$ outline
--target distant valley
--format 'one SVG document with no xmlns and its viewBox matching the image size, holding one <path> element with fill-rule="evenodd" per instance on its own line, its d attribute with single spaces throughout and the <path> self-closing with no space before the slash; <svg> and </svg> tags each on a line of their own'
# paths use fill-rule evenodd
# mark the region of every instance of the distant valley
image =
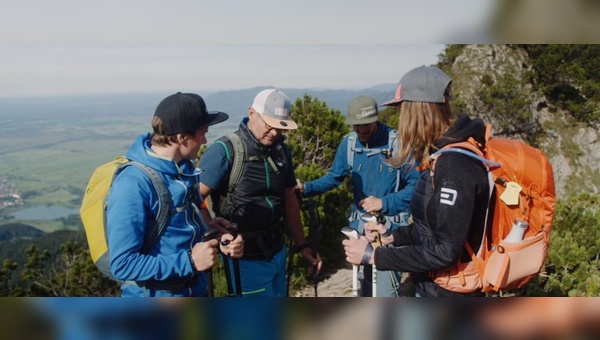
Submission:
<svg viewBox="0 0 600 340">
<path fill-rule="evenodd" d="M 0 209 L 0 223 L 24 222 L 45 231 L 75 228 L 71 225 L 65 225 L 65 221 L 43 221 L 31 215 L 31 220 L 16 219 L 15 215 L 22 217 L 21 209 L 35 207 L 63 206 L 72 209 L 78 207 L 85 187 L 93 169 L 118 155 L 124 154 L 136 136 L 149 131 L 151 118 L 158 103 L 171 93 L 124 93 L 118 94 L 79 95 L 48 97 L 0 98 Z M 224 134 L 234 131 L 258 92 L 272 86 L 263 86 L 254 88 L 212 92 L 205 95 L 200 91 L 196 92 L 205 98 L 208 109 L 226 112 L 231 118 L 224 123 L 211 127 L 208 134 L 209 143 Z M 294 101 L 306 94 L 345 114 L 348 101 L 359 95 L 370 95 L 381 103 L 394 96 L 395 84 L 382 84 L 361 90 L 337 89 L 281 89 Z"/>
</svg>

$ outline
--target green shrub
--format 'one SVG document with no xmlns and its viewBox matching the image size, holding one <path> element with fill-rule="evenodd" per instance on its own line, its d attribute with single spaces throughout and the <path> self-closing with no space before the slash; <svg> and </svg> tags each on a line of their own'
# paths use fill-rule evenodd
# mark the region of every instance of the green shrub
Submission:
<svg viewBox="0 0 600 340">
<path fill-rule="evenodd" d="M 558 203 L 556 210 L 548 255 L 545 265 L 540 276 L 526 286 L 525 294 L 529 296 L 600 296 L 600 219 L 598 215 L 598 210 L 600 199 L 596 196 L 585 194 Z"/>
</svg>

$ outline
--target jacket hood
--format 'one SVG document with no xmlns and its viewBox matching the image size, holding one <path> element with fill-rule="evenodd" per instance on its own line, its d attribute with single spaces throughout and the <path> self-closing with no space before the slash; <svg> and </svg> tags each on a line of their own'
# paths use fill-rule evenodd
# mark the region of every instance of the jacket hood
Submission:
<svg viewBox="0 0 600 340">
<path fill-rule="evenodd" d="M 177 164 L 173 160 L 164 158 L 156 154 L 151 148 L 151 142 L 150 138 L 151 134 L 147 133 L 146 135 L 141 135 L 136 138 L 126 155 L 128 159 L 142 163 L 162 173 L 173 176 L 176 176 L 180 174 L 185 175 L 196 175 L 194 167 L 191 161 L 187 160 L 184 160 Z"/>
<path fill-rule="evenodd" d="M 478 118 L 472 119 L 466 114 L 462 114 L 457 119 L 453 125 L 435 142 L 435 146 L 440 149 L 448 144 L 466 141 L 471 137 L 472 137 L 478 142 L 485 147 L 485 136 L 486 128 L 482 119 Z"/>
</svg>

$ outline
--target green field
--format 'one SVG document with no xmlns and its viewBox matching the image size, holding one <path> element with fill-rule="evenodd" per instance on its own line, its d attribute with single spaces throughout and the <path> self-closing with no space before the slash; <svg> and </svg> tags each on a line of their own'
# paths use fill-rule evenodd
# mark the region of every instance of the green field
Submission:
<svg viewBox="0 0 600 340">
<path fill-rule="evenodd" d="M 96 167 L 111 160 L 118 155 L 124 155 L 136 136 L 149 131 L 154 105 L 152 100 L 135 103 L 119 101 L 100 100 L 80 109 L 83 104 L 76 98 L 64 98 L 62 102 L 58 99 L 11 101 L 7 102 L 0 101 L 0 177 L 8 178 L 8 184 L 13 186 L 23 198 L 23 205 L 0 210 L 0 222 L 18 222 L 11 218 L 11 214 L 22 208 L 44 205 L 59 205 L 71 208 L 78 207 L 89 178 Z M 63 228 L 61 221 L 17 221 L 32 225 L 46 231 L 51 231 Z M 208 137 L 210 141 L 222 134 L 232 131 L 237 123 L 232 121 L 222 126 L 226 130 L 219 130 L 219 126 L 211 127 Z"/>
</svg>

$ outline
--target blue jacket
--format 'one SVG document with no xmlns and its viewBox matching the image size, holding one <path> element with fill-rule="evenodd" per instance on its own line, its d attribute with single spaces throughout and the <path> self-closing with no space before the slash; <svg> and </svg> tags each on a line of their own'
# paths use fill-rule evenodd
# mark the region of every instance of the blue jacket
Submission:
<svg viewBox="0 0 600 340">
<path fill-rule="evenodd" d="M 346 135 L 337 150 L 332 167 L 326 175 L 318 179 L 305 183 L 304 196 L 309 197 L 323 193 L 340 185 L 349 174 L 354 184 L 354 205 L 358 208 L 360 213 L 365 213 L 358 205 L 359 201 L 369 196 L 382 199 L 382 215 L 392 216 L 402 212 L 408 212 L 414 185 L 418 179 L 419 174 L 415 167 L 409 168 L 408 163 L 397 169 L 384 162 L 386 156 L 381 153 L 367 157 L 366 153 L 355 152 L 352 170 L 349 170 L 347 153 L 349 135 Z M 381 122 L 377 122 L 378 130 L 365 145 L 357 137 L 356 142 L 356 148 L 379 148 L 384 149 L 388 148 L 388 134 L 391 128 Z M 398 191 L 394 193 L 398 171 L 400 171 L 400 178 L 401 182 Z"/>
<path fill-rule="evenodd" d="M 143 245 L 144 236 L 155 218 L 159 204 L 157 195 L 149 178 L 137 167 L 127 167 L 115 179 L 108 198 L 107 219 L 107 237 L 109 246 L 111 270 L 116 279 L 126 281 L 122 286 L 123 296 L 202 296 L 206 294 L 206 280 L 203 273 L 196 273 L 191 264 L 188 253 L 196 243 L 202 241 L 205 229 L 190 202 L 191 194 L 197 194 L 199 170 L 195 169 L 191 161 L 183 161 L 178 164 L 169 159 L 162 158 L 151 150 L 150 134 L 138 136 L 126 155 L 130 159 L 147 165 L 161 173 L 172 196 L 174 207 L 181 211 L 172 213 L 170 220 L 158 244 L 153 246 L 146 255 L 140 251 Z M 187 287 L 174 291 L 152 288 L 148 288 L 147 283 L 181 283 L 188 282 Z"/>
</svg>

